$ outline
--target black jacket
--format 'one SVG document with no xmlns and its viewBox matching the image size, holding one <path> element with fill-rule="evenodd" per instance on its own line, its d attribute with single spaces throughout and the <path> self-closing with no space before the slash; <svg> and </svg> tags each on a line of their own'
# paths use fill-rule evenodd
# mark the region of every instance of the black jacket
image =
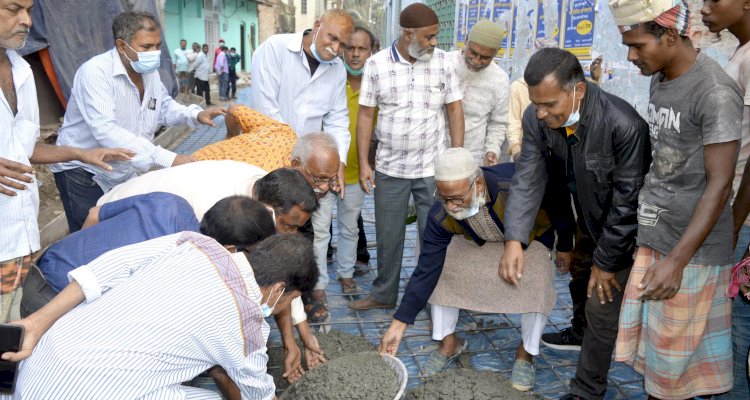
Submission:
<svg viewBox="0 0 750 400">
<path fill-rule="evenodd" d="M 643 184 L 651 162 L 651 146 L 648 125 L 627 102 L 587 82 L 581 113 L 581 118 L 575 134 L 580 141 L 572 147 L 573 168 L 578 195 L 583 215 L 578 216 L 597 244 L 593 254 L 593 264 L 608 272 L 614 272 L 627 268 L 632 264 L 637 226 L 637 214 L 638 193 Z M 523 136 L 522 149 L 511 186 L 506 213 L 506 240 L 516 240 L 526 243 L 543 197 L 549 171 L 561 171 L 555 179 L 563 179 L 567 168 L 568 145 L 564 128 L 553 130 L 536 117 L 536 107 L 532 104 L 526 110 L 523 117 Z M 559 201 L 571 201 L 567 197 Z"/>
</svg>

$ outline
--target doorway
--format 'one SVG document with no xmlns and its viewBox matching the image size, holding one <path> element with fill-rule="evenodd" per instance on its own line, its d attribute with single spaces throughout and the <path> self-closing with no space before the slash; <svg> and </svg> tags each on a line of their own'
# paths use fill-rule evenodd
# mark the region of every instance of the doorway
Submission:
<svg viewBox="0 0 750 400">
<path fill-rule="evenodd" d="M 246 56 L 246 45 L 245 32 L 246 26 L 244 22 L 242 22 L 240 26 L 240 43 L 241 65 L 241 69 L 242 71 L 246 71 L 246 66 L 245 62 Z"/>
</svg>

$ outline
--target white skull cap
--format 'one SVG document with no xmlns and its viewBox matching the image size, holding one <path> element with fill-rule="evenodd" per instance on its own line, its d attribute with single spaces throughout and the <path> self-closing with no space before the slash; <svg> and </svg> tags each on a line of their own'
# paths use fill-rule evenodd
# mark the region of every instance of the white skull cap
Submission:
<svg viewBox="0 0 750 400">
<path fill-rule="evenodd" d="M 459 147 L 457 148 L 451 148 L 446 150 L 437 156 L 435 162 L 435 181 L 457 181 L 470 178 L 472 174 L 476 171 L 478 167 L 471 152 L 464 148 Z"/>
</svg>

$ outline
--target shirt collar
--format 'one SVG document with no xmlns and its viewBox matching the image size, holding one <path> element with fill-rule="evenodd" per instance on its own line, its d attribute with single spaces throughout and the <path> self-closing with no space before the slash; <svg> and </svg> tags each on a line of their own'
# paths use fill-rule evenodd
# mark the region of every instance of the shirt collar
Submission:
<svg viewBox="0 0 750 400">
<path fill-rule="evenodd" d="M 32 77 L 32 71 L 30 65 L 14 50 L 6 49 L 5 53 L 11 63 L 12 67 L 12 71 L 14 83 L 15 87 L 19 87 L 28 79 Z"/>
<path fill-rule="evenodd" d="M 299 32 L 292 35 L 292 40 L 290 40 L 287 46 L 287 50 L 294 52 L 298 52 L 302 51 L 302 40 L 305 34 L 310 32 L 311 30 L 309 29 L 302 32 Z"/>
<path fill-rule="evenodd" d="M 391 55 L 393 59 L 395 62 L 405 64 L 410 66 L 414 65 L 402 57 L 399 52 L 396 45 L 397 44 L 397 40 L 396 40 L 392 43 L 391 48 Z M 419 62 L 419 60 L 416 61 Z"/>
<path fill-rule="evenodd" d="M 114 76 L 123 75 L 127 76 L 127 72 L 123 64 L 116 47 L 114 47 L 111 51 L 113 71 L 112 75 Z"/>
</svg>

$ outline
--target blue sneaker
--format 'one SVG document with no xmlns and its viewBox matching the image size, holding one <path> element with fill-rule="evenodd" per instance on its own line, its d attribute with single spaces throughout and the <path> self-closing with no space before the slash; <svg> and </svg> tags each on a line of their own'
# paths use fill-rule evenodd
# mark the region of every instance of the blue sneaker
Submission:
<svg viewBox="0 0 750 400">
<path fill-rule="evenodd" d="M 525 360 L 516 359 L 512 367 L 511 384 L 514 389 L 524 392 L 532 389 L 535 381 L 535 365 Z"/>
</svg>

